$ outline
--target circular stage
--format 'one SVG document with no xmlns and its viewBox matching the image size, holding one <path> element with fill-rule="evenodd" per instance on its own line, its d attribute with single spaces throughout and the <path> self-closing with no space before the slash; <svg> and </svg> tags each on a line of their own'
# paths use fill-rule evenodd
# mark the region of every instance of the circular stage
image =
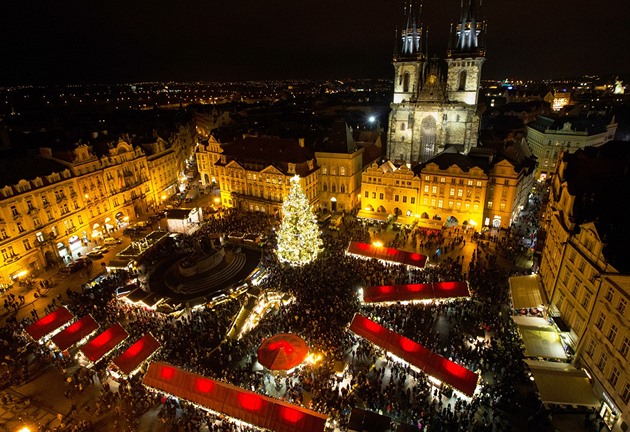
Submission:
<svg viewBox="0 0 630 432">
<path fill-rule="evenodd" d="M 220 252 L 214 252 L 210 258 L 205 256 L 194 262 L 190 262 L 190 254 L 182 254 L 166 258 L 156 265 L 149 278 L 149 286 L 151 291 L 165 297 L 168 304 L 187 302 L 190 305 L 201 304 L 216 298 L 227 291 L 232 287 L 244 281 L 260 263 L 261 251 L 257 249 L 252 249 L 228 243 Z"/>
</svg>

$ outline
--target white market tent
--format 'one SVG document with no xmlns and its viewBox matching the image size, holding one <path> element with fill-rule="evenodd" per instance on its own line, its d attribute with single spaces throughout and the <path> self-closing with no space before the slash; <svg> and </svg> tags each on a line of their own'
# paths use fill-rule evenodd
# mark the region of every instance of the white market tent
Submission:
<svg viewBox="0 0 630 432">
<path fill-rule="evenodd" d="M 519 333 L 525 346 L 525 357 L 538 357 L 552 359 L 567 359 L 567 357 L 558 332 L 545 319 L 537 317 L 533 317 L 513 316 L 512 318 L 517 325 Z"/>
<path fill-rule="evenodd" d="M 532 373 L 543 403 L 569 405 L 593 406 L 596 407 L 601 404 L 595 395 L 589 380 L 585 372 L 577 369 L 569 364 L 531 360 L 525 360 L 525 361 Z"/>
<path fill-rule="evenodd" d="M 522 309 L 539 308 L 544 305 L 541 282 L 538 275 L 528 275 L 526 276 L 517 276 L 508 278 L 509 283 L 513 309 Z"/>
</svg>

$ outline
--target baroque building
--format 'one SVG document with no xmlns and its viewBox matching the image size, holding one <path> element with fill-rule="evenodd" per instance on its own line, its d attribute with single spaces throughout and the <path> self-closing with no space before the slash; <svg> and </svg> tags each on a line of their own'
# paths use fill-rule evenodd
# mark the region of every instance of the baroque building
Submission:
<svg viewBox="0 0 630 432">
<path fill-rule="evenodd" d="M 179 147 L 192 140 L 179 136 L 183 131 L 179 130 L 170 144 L 158 139 L 148 144 L 149 157 L 141 146 L 135 146 L 124 140 L 96 139 L 92 145 L 83 144 L 69 148 L 40 147 L 38 155 L 2 154 L 0 174 L 0 284 L 9 284 L 18 278 L 45 268 L 66 263 L 76 259 L 113 232 L 123 227 L 161 200 L 161 194 L 170 194 L 172 184 L 177 181 L 177 173 L 183 162 L 179 156 L 187 153 Z"/>
<path fill-rule="evenodd" d="M 394 73 L 394 91 L 389 120 L 389 130 L 387 158 L 397 163 L 413 164 L 426 161 L 445 149 L 447 145 L 456 145 L 464 154 L 477 145 L 480 119 L 477 109 L 481 69 L 485 59 L 485 22 L 477 17 L 476 0 L 468 0 L 467 4 L 462 3 L 462 12 L 459 20 L 451 25 L 451 29 L 445 69 L 442 61 L 428 56 L 427 35 L 420 20 L 420 9 L 414 0 L 409 4 L 406 24 L 400 35 L 400 42 L 393 57 Z"/>
<path fill-rule="evenodd" d="M 304 146 L 304 139 L 297 140 L 251 136 L 246 136 L 240 140 L 228 143 L 220 143 L 211 136 L 208 140 L 198 145 L 196 151 L 197 165 L 204 185 L 215 183 L 220 189 L 222 206 L 229 208 L 235 208 L 245 211 L 259 211 L 276 215 L 281 209 L 282 204 L 290 189 L 290 179 L 299 174 L 302 189 L 315 209 L 319 207 L 319 194 L 318 183 L 319 167 L 312 151 Z"/>
<path fill-rule="evenodd" d="M 453 146 L 425 162 L 410 169 L 405 164 L 398 167 L 389 160 L 381 165 L 373 164 L 363 172 L 360 217 L 385 220 L 395 216 L 400 223 L 416 223 L 421 226 L 432 228 L 459 226 L 481 232 L 482 227 L 508 228 L 525 204 L 532 186 L 534 161 L 530 158 L 516 158 L 514 154 L 504 150 L 475 149 L 467 154 L 462 154 Z"/>
<path fill-rule="evenodd" d="M 630 350 L 630 265 L 626 250 L 630 237 L 624 212 L 620 210 L 619 204 L 629 200 L 630 180 L 630 149 L 626 142 L 612 141 L 601 146 L 563 152 L 552 176 L 550 195 L 543 227 L 546 235 L 539 270 L 545 293 L 549 301 L 549 313 L 566 323 L 567 331 L 565 340 L 575 355 L 575 365 L 588 371 L 595 391 L 602 401 L 599 411 L 611 430 L 627 430 L 630 413 L 630 372 L 627 367 Z"/>
<path fill-rule="evenodd" d="M 527 139 L 532 152 L 538 159 L 536 178 L 545 178 L 555 171 L 557 159 L 562 151 L 574 152 L 579 149 L 603 144 L 613 139 L 617 128 L 614 117 L 607 118 L 596 116 L 583 117 L 577 116 L 565 116 L 554 118 L 540 115 L 535 121 L 527 125 Z"/>
</svg>

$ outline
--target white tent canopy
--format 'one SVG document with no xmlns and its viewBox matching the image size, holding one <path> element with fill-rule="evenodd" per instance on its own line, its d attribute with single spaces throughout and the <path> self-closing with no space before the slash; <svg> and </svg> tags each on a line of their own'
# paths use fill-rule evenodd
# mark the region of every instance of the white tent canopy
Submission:
<svg viewBox="0 0 630 432">
<path fill-rule="evenodd" d="M 509 278 L 509 283 L 513 309 L 525 309 L 542 307 L 544 304 L 540 280 L 538 275 L 528 275 L 526 276 L 517 276 Z"/>
<path fill-rule="evenodd" d="M 599 406 L 600 403 L 593 391 L 589 380 L 585 372 L 577 369 L 569 364 L 530 360 L 525 361 L 532 373 L 543 403 L 570 405 L 593 406 Z"/>
<path fill-rule="evenodd" d="M 568 359 L 562 344 L 559 333 L 556 332 L 555 328 L 548 324 L 545 319 L 533 317 L 511 317 L 518 326 L 518 330 L 525 346 L 525 357 L 537 357 L 553 359 Z"/>
</svg>

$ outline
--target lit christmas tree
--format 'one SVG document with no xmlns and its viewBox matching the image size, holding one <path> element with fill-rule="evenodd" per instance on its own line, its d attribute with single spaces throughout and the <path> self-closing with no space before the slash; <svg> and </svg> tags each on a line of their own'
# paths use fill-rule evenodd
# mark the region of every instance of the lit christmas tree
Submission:
<svg viewBox="0 0 630 432">
<path fill-rule="evenodd" d="M 302 266 L 315 260 L 322 247 L 322 242 L 316 218 L 312 211 L 308 198 L 303 192 L 299 182 L 300 178 L 296 175 L 291 180 L 291 189 L 282 206 L 283 218 L 281 226 L 277 234 L 277 255 L 281 262 L 286 262 L 293 266 Z"/>
</svg>

